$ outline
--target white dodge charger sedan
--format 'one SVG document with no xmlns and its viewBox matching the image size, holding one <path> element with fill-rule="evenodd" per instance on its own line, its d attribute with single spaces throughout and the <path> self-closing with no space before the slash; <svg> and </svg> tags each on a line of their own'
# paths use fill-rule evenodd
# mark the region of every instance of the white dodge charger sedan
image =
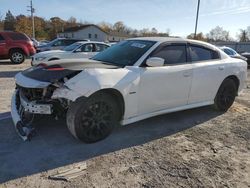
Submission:
<svg viewBox="0 0 250 188">
<path fill-rule="evenodd" d="M 83 58 L 89 58 L 106 49 L 109 47 L 110 47 L 110 45 L 102 42 L 88 41 L 84 41 L 80 42 L 77 42 L 70 45 L 66 47 L 62 50 L 56 50 L 46 51 L 35 54 L 32 58 L 31 64 L 32 66 L 37 65 L 41 63 L 45 63 L 47 64 L 51 61 L 62 59 L 66 59 Z"/>
<path fill-rule="evenodd" d="M 11 114 L 17 131 L 24 140 L 29 139 L 32 135 L 34 120 L 40 114 L 58 117 L 66 114 L 67 126 L 72 135 L 82 141 L 89 143 L 101 140 L 108 136 L 117 125 L 125 125 L 154 116 L 167 113 L 199 107 L 209 105 L 213 105 L 217 110 L 225 112 L 230 108 L 239 92 L 244 88 L 247 75 L 247 63 L 239 59 L 231 58 L 218 48 L 210 44 L 202 42 L 177 38 L 136 38 L 121 42 L 96 55 L 91 59 L 53 61 L 49 66 L 43 64 L 26 70 L 16 75 L 16 89 L 13 95 Z"/>
</svg>

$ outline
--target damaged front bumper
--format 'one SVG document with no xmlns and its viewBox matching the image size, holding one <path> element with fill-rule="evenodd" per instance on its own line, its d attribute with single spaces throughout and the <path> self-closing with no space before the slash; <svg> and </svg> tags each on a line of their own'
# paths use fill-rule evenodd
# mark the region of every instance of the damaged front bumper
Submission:
<svg viewBox="0 0 250 188">
<path fill-rule="evenodd" d="M 21 113 L 22 114 L 20 109 L 22 109 L 26 112 L 33 114 L 44 114 L 49 115 L 53 113 L 53 105 L 51 104 L 37 104 L 36 101 L 29 101 L 23 94 L 21 90 L 17 89 L 16 89 L 12 97 L 11 104 L 11 114 L 14 125 L 16 130 L 19 135 L 24 141 L 29 140 L 30 140 L 34 131 L 34 129 L 31 125 L 27 125 L 23 122 Z"/>
</svg>

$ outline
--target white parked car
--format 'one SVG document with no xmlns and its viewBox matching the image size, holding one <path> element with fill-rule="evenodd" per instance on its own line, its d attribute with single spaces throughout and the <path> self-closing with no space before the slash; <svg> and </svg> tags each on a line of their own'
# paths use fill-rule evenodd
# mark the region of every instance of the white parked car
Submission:
<svg viewBox="0 0 250 188">
<path fill-rule="evenodd" d="M 37 65 L 41 63 L 45 63 L 48 64 L 48 61 L 52 61 L 62 59 L 66 59 L 85 58 L 89 58 L 106 49 L 111 46 L 109 45 L 101 42 L 97 42 L 91 41 L 93 42 L 87 41 L 88 42 L 82 41 L 84 42 L 77 42 L 70 45 L 66 47 L 62 50 L 56 50 L 46 51 L 35 54 L 32 58 L 31 64 L 32 66 Z"/>
<path fill-rule="evenodd" d="M 224 46 L 222 47 L 218 47 L 228 55 L 233 58 L 237 58 L 241 59 L 245 61 L 247 61 L 247 58 L 243 56 L 238 53 L 233 49 L 229 47 Z"/>
<path fill-rule="evenodd" d="M 244 88 L 247 76 L 247 63 L 239 59 L 231 58 L 218 48 L 210 44 L 202 42 L 177 38 L 150 38 L 130 39 L 119 43 L 98 54 L 91 59 L 53 61 L 53 65 L 32 67 L 16 75 L 16 89 L 13 95 L 11 108 L 11 112 L 15 127 L 22 138 L 26 140 L 32 135 L 33 121 L 37 114 L 52 115 L 56 117 L 65 113 L 68 127 L 73 136 L 87 143 L 101 140 L 108 136 L 117 125 L 125 125 L 154 116 L 167 113 L 199 107 L 209 105 L 213 105 L 217 110 L 226 111 L 230 108 L 239 92 Z"/>
</svg>

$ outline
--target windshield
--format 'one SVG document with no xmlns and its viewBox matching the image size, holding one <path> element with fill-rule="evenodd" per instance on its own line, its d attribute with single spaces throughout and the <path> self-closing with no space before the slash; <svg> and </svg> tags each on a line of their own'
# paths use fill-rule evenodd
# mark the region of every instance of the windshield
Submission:
<svg viewBox="0 0 250 188">
<path fill-rule="evenodd" d="M 94 60 L 101 61 L 120 66 L 125 66 L 132 65 L 146 52 L 157 42 L 152 41 L 134 40 L 126 40 L 128 41 L 123 41 L 113 46 L 112 46 L 104 51 L 99 53 L 93 57 L 91 58 Z"/>
<path fill-rule="evenodd" d="M 77 42 L 75 43 L 74 43 L 64 48 L 63 51 L 72 51 L 76 49 L 77 48 L 83 44 Z"/>
<path fill-rule="evenodd" d="M 60 39 L 57 38 L 53 40 L 48 43 L 50 45 L 54 44 L 54 43 Z"/>
</svg>

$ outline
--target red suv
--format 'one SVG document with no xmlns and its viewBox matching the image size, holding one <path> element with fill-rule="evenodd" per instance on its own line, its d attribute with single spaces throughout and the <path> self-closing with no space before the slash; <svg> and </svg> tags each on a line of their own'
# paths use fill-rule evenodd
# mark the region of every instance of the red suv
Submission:
<svg viewBox="0 0 250 188">
<path fill-rule="evenodd" d="M 25 58 L 30 56 L 36 53 L 36 51 L 33 45 L 33 42 L 31 41 L 29 37 L 22 33 L 14 32 L 0 32 L 0 59 L 10 59 L 12 63 L 19 64 L 24 62 Z"/>
</svg>

